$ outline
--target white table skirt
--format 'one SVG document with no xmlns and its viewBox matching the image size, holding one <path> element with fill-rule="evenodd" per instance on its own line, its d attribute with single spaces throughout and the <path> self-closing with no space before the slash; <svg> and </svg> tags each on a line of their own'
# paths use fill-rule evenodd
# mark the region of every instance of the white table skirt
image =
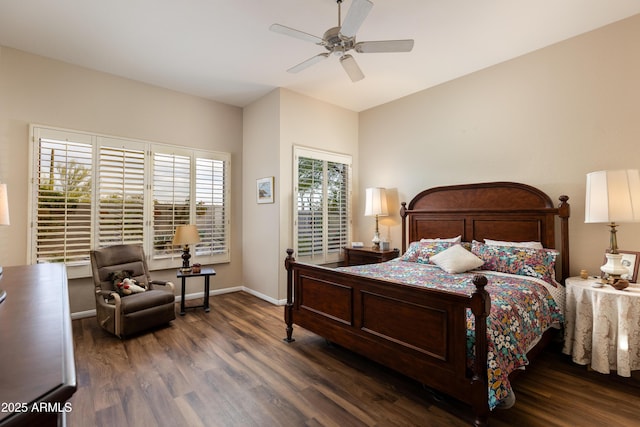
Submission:
<svg viewBox="0 0 640 427">
<path fill-rule="evenodd" d="M 601 288 L 595 288 L 591 286 L 596 280 L 594 279 L 568 278 L 566 289 L 565 336 L 563 352 L 570 355 L 575 363 L 586 365 L 591 364 L 591 369 L 608 375 L 614 369 L 619 376 L 630 377 L 631 371 L 640 369 L 640 285 L 634 284 L 621 292 L 607 285 Z"/>
</svg>

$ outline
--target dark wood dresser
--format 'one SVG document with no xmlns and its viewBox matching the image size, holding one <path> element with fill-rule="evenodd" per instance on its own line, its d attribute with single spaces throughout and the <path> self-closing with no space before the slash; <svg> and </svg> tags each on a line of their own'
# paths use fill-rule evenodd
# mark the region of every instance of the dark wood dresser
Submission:
<svg viewBox="0 0 640 427">
<path fill-rule="evenodd" d="M 6 291 L 7 297 L 0 305 L 0 406 L 0 426 L 50 426 L 63 425 L 65 414 L 73 409 L 68 401 L 76 390 L 76 377 L 66 271 L 63 264 L 40 264 L 29 266 L 5 267 L 0 280 L 0 288 Z"/>
</svg>

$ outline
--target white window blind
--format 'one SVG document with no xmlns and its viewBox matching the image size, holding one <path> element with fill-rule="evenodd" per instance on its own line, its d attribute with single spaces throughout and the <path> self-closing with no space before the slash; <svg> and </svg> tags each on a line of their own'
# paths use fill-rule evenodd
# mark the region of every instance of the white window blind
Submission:
<svg viewBox="0 0 640 427">
<path fill-rule="evenodd" d="M 32 170 L 29 259 L 32 263 L 65 262 L 70 278 L 90 276 L 89 253 L 90 249 L 118 244 L 143 244 L 149 259 L 149 266 L 154 269 L 178 267 L 181 263 L 181 248 L 171 245 L 176 226 L 182 224 L 197 224 L 202 242 L 193 248 L 191 261 L 206 264 L 229 261 L 229 218 L 230 158 L 229 154 L 112 137 L 32 125 Z"/>
<path fill-rule="evenodd" d="M 144 201 L 145 179 L 145 155 L 144 146 L 136 148 L 128 147 L 134 144 L 107 138 L 99 138 L 98 179 L 98 246 L 103 247 L 118 244 L 144 244 Z"/>
<path fill-rule="evenodd" d="M 298 147 L 294 147 L 294 192 L 296 196 L 294 215 L 294 229 L 296 257 L 300 260 L 315 263 L 335 262 L 340 259 L 341 248 L 348 244 L 350 240 L 351 220 L 350 203 L 351 185 L 350 180 L 351 160 L 349 156 Z"/>
<path fill-rule="evenodd" d="M 350 216 L 349 207 L 349 166 L 343 163 L 326 162 L 327 172 L 327 194 L 326 199 L 327 203 L 327 253 L 331 256 L 335 257 L 340 255 L 341 248 L 345 246 L 349 243 L 349 220 Z"/>
<path fill-rule="evenodd" d="M 90 138 L 80 134 L 51 132 L 37 137 L 35 161 L 37 168 L 34 178 L 34 210 L 33 221 L 36 231 L 32 236 L 32 246 L 37 262 L 64 262 L 70 265 L 87 262 L 89 250 L 91 246 L 91 225 L 92 163 L 93 149 Z"/>
<path fill-rule="evenodd" d="M 196 157 L 196 224 L 200 234 L 202 242 L 196 246 L 196 255 L 209 256 L 226 254 L 228 249 L 227 223 L 228 223 L 226 204 L 227 194 L 226 181 L 225 177 L 227 172 L 226 162 L 222 160 L 202 157 Z"/>
<path fill-rule="evenodd" d="M 190 204 L 191 182 L 191 156 L 178 154 L 174 152 L 170 153 L 154 152 L 153 159 L 153 165 L 152 196 L 154 205 L 153 210 L 153 260 L 180 258 L 181 248 L 172 246 L 172 241 L 175 230 L 178 225 L 190 224 L 191 214 Z"/>
</svg>

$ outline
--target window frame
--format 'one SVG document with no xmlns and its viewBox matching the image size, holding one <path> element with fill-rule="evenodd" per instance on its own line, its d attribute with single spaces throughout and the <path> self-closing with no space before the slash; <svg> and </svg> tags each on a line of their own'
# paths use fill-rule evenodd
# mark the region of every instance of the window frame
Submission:
<svg viewBox="0 0 640 427">
<path fill-rule="evenodd" d="M 347 228 L 345 245 L 351 242 L 353 225 L 352 222 L 352 189 L 353 177 L 352 168 L 353 160 L 351 155 L 338 153 L 306 147 L 294 145 L 293 150 L 293 195 L 294 199 L 292 204 L 293 214 L 293 245 L 297 260 L 315 264 L 323 264 L 337 262 L 342 260 L 343 256 L 341 248 L 336 251 L 330 252 L 327 236 L 328 218 L 328 207 L 326 198 L 328 182 L 326 171 L 326 163 L 337 163 L 346 165 L 347 169 L 347 173 L 346 222 Z M 299 245 L 298 195 L 299 185 L 299 157 L 308 158 L 324 162 L 322 183 L 323 205 L 322 254 L 319 256 L 306 256 L 300 254 Z"/>
<path fill-rule="evenodd" d="M 217 186 L 219 197 L 222 201 L 221 206 L 222 215 L 218 215 L 219 223 L 214 224 L 220 230 L 217 235 L 218 250 L 198 250 L 197 244 L 192 253 L 191 262 L 198 262 L 202 264 L 213 264 L 230 262 L 231 244 L 231 153 L 198 149 L 175 145 L 113 136 L 35 124 L 31 124 L 29 149 L 30 165 L 29 197 L 28 210 L 29 221 L 27 255 L 28 263 L 49 262 L 38 260 L 38 198 L 40 186 L 38 179 L 42 173 L 39 166 L 40 146 L 41 139 L 50 139 L 71 142 L 78 138 L 84 143 L 91 145 L 91 186 L 90 237 L 89 250 L 100 246 L 100 196 L 109 193 L 101 190 L 100 183 L 100 168 L 105 166 L 100 161 L 101 147 L 105 148 L 144 151 L 144 178 L 142 217 L 142 244 L 146 254 L 149 268 L 153 270 L 177 268 L 181 265 L 181 247 L 172 247 L 162 259 L 154 259 L 154 191 L 153 158 L 155 153 L 178 152 L 188 157 L 191 167 L 189 177 L 189 212 L 188 223 L 196 223 L 196 215 L 198 202 L 196 164 L 200 159 L 207 159 L 218 165 L 222 162 L 221 172 L 210 175 L 209 186 Z M 88 251 L 85 259 L 71 263 L 65 262 L 69 278 L 89 277 L 92 275 Z M 125 241 L 124 232 L 122 243 L 138 243 Z M 127 188 L 123 180 L 123 195 Z"/>
</svg>

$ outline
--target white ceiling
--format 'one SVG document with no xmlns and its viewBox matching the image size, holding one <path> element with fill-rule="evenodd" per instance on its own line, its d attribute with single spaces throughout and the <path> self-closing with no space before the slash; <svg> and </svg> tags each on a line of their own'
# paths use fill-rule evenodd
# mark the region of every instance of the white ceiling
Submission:
<svg viewBox="0 0 640 427">
<path fill-rule="evenodd" d="M 373 0 L 375 5 L 358 32 L 357 41 L 414 38 L 415 46 L 411 53 L 353 53 L 366 78 L 352 84 L 335 56 L 297 74 L 286 73 L 286 69 L 325 50 L 321 46 L 268 31 L 274 22 L 322 37 L 325 30 L 338 24 L 336 0 L 0 0 L 0 44 L 93 69 L 241 107 L 245 106 L 277 87 L 283 87 L 355 111 L 362 111 L 639 13 L 639 0 Z M 344 0 L 342 18 L 346 16 L 352 0 Z"/>
</svg>

